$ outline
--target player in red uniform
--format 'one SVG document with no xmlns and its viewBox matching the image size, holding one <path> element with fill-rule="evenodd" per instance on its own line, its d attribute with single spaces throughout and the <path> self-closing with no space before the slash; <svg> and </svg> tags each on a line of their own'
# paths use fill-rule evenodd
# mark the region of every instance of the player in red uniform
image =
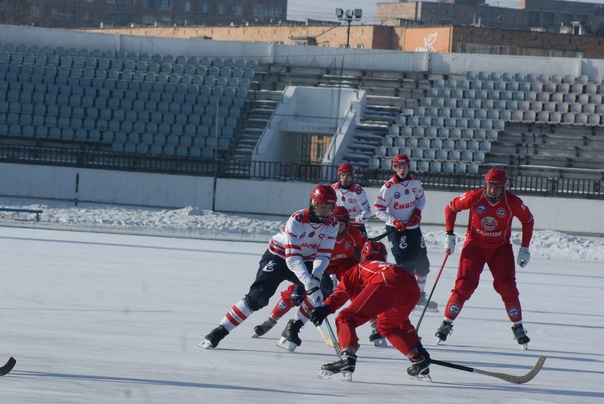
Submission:
<svg viewBox="0 0 604 404">
<path fill-rule="evenodd" d="M 341 351 L 339 360 L 322 366 L 321 378 L 330 379 L 350 379 L 356 365 L 356 352 L 359 346 L 356 328 L 376 317 L 378 330 L 393 346 L 410 360 L 412 364 L 406 371 L 413 378 L 427 381 L 431 380 L 429 373 L 430 356 L 421 344 L 415 328 L 408 319 L 420 295 L 420 291 L 414 276 L 409 273 L 403 266 L 386 262 L 387 256 L 387 249 L 381 242 L 370 241 L 364 244 L 361 253 L 361 262 L 348 270 L 334 292 L 325 300 L 324 304 L 313 310 L 310 318 L 315 325 L 319 325 L 330 313 L 334 313 L 350 299 L 350 305 L 340 311 L 336 318 L 337 336 Z"/>
<path fill-rule="evenodd" d="M 522 324 L 522 313 L 516 281 L 513 249 L 510 240 L 514 216 L 522 223 L 522 237 L 517 262 L 520 267 L 525 267 L 530 259 L 529 246 L 533 231 L 534 222 L 533 215 L 520 198 L 505 189 L 508 182 L 507 174 L 504 169 L 493 168 L 486 174 L 484 189 L 471 190 L 453 199 L 445 208 L 445 216 L 447 236 L 446 250 L 453 254 L 455 247 L 454 227 L 457 213 L 464 210 L 469 210 L 469 222 L 466 234 L 466 239 L 460 255 L 458 270 L 454 288 L 446 306 L 443 322 L 435 334 L 440 341 L 445 341 L 452 330 L 453 322 L 460 312 L 464 304 L 472 295 L 478 285 L 480 275 L 486 263 L 493 275 L 493 287 L 502 299 L 508 316 L 513 325 L 512 330 L 516 341 L 525 347 L 530 340 Z"/>
<path fill-rule="evenodd" d="M 321 287 L 324 297 L 328 296 L 333 291 L 334 287 L 348 269 L 358 262 L 357 256 L 367 239 L 356 227 L 349 226 L 350 216 L 346 208 L 337 205 L 331 213 L 339 222 L 339 230 L 329 265 L 325 270 L 321 282 Z M 300 305 L 304 297 L 304 289 L 298 285 L 292 284 L 281 292 L 281 298 L 274 307 L 268 319 L 254 328 L 254 338 L 264 335 L 277 324 L 278 320 L 284 316 L 292 307 Z M 278 345 L 292 351 L 302 343 L 297 334 L 290 334 L 287 339 L 283 336 L 284 341 Z M 300 320 L 305 324 L 309 317 L 305 310 L 298 310 L 295 320 Z"/>
<path fill-rule="evenodd" d="M 309 310 L 322 303 L 323 297 L 320 287 L 320 280 L 332 254 L 338 230 L 337 220 L 331 215 L 336 202 L 336 194 L 330 185 L 316 185 L 311 194 L 309 207 L 295 212 L 288 220 L 283 231 L 273 236 L 266 251 L 260 261 L 255 281 L 251 285 L 248 293 L 229 310 L 216 328 L 211 331 L 199 345 L 202 348 L 213 348 L 235 328 L 248 318 L 252 313 L 266 306 L 283 281 L 288 281 L 304 287 L 305 295 L 302 306 L 305 310 Z"/>
</svg>

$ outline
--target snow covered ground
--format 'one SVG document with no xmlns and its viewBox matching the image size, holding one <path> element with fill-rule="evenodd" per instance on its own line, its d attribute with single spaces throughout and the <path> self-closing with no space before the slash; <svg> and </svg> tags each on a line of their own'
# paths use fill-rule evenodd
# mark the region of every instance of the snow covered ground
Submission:
<svg viewBox="0 0 604 404">
<path fill-rule="evenodd" d="M 194 208 L 169 210 L 80 205 L 3 198 L 0 206 L 44 210 L 39 223 L 32 214 L 0 212 L 0 255 L 2 259 L 0 307 L 2 322 L 0 362 L 12 355 L 19 361 L 11 374 L 0 378 L 0 401 L 14 403 L 218 403 L 309 403 L 413 402 L 424 403 L 598 403 L 604 401 L 604 349 L 601 342 L 604 335 L 604 240 L 546 231 L 536 231 L 531 248 L 532 259 L 527 268 L 517 270 L 526 328 L 532 340 L 528 351 L 520 350 L 514 340 L 500 300 L 492 289 L 489 271 L 483 273 L 481 285 L 463 310 L 447 343 L 436 346 L 434 333 L 442 319 L 441 314 L 427 313 L 418 332 L 434 358 L 480 369 L 519 375 L 528 372 L 540 355 L 548 356 L 542 371 L 528 384 L 516 385 L 482 375 L 432 365 L 433 383 L 413 382 L 406 375 L 408 361 L 392 348 L 376 348 L 368 343 L 369 326 L 359 328 L 362 345 L 352 383 L 316 379 L 321 365 L 336 358 L 311 324 L 302 329 L 303 344 L 294 354 L 275 347 L 285 320 L 261 339 L 251 339 L 253 326 L 263 321 L 277 298 L 235 330 L 214 350 L 197 349 L 197 344 L 215 327 L 228 309 L 247 292 L 269 237 L 281 228 L 286 218 L 261 218 L 219 214 Z M 444 257 L 443 228 L 424 228 L 433 270 L 427 282 L 430 289 Z M 458 251 L 447 262 L 434 294 L 434 300 L 444 305 L 453 284 L 458 258 Z M 384 227 L 377 222 L 370 222 L 369 235 L 381 234 Z M 514 242 L 517 249 L 520 234 L 514 234 Z"/>
</svg>

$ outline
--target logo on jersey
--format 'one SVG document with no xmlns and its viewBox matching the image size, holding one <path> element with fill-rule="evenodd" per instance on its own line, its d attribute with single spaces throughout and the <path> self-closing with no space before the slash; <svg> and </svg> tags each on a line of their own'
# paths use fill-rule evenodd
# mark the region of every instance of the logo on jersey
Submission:
<svg viewBox="0 0 604 404">
<path fill-rule="evenodd" d="M 484 205 L 481 205 L 477 206 L 475 210 L 476 210 L 477 213 L 482 215 L 483 214 L 486 212 L 486 207 Z"/>
<path fill-rule="evenodd" d="M 450 306 L 449 305 L 448 311 L 454 316 L 456 316 L 460 311 L 460 307 L 454 304 Z"/>
<path fill-rule="evenodd" d="M 298 237 L 301 239 L 305 238 L 306 237 L 306 233 L 304 232 Z M 291 237 L 292 236 L 293 238 L 297 238 L 291 233 L 289 233 Z"/>
<path fill-rule="evenodd" d="M 481 220 L 481 224 L 484 229 L 488 231 L 492 231 L 493 230 L 497 227 L 498 223 L 494 218 L 487 216 Z"/>
<path fill-rule="evenodd" d="M 409 195 L 409 190 L 407 189 L 405 189 L 405 194 L 408 195 Z"/>
<path fill-rule="evenodd" d="M 313 230 L 311 233 L 310 232 L 308 236 L 311 238 L 314 237 L 315 233 Z"/>
<path fill-rule="evenodd" d="M 394 199 L 399 199 L 401 196 L 400 192 L 395 192 L 394 196 L 393 194 Z"/>
<path fill-rule="evenodd" d="M 501 208 L 499 208 L 496 213 L 498 217 L 502 218 L 506 216 L 506 213 L 505 209 Z"/>
<path fill-rule="evenodd" d="M 508 310 L 508 315 L 509 313 L 510 318 L 515 318 L 519 316 L 519 312 L 518 308 L 513 307 Z"/>
</svg>

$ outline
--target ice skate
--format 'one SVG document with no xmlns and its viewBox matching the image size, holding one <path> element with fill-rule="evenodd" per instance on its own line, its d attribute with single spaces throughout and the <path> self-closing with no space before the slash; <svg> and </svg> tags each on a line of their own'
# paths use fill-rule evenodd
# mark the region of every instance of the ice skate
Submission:
<svg viewBox="0 0 604 404">
<path fill-rule="evenodd" d="M 422 292 L 420 298 L 418 302 L 414 308 L 414 310 L 423 311 L 427 304 L 426 312 L 439 312 L 437 303 L 433 301 L 429 301 L 427 300 L 425 292 Z"/>
<path fill-rule="evenodd" d="M 221 325 L 219 326 L 212 330 L 198 346 L 201 348 L 210 349 L 216 348 L 219 342 L 230 333 Z"/>
<path fill-rule="evenodd" d="M 514 339 L 517 340 L 518 344 L 522 346 L 522 349 L 527 350 L 528 348 L 528 343 L 530 342 L 530 338 L 526 335 L 526 329 L 524 329 L 522 324 L 518 324 L 511 327 L 514 335 Z"/>
<path fill-rule="evenodd" d="M 447 337 L 452 333 L 453 324 L 446 321 L 443 321 L 442 323 L 435 334 L 438 338 L 437 343 L 438 345 L 441 341 L 442 342 L 446 341 Z"/>
<path fill-rule="evenodd" d="M 382 336 L 376 328 L 372 328 L 372 331 L 369 337 L 369 341 L 373 343 L 375 347 L 387 347 L 388 345 L 385 338 Z"/>
<path fill-rule="evenodd" d="M 252 338 L 257 338 L 264 335 L 265 334 L 274 327 L 277 323 L 278 322 L 271 317 L 268 318 L 268 319 L 261 324 L 254 327 L 254 332 L 255 332 Z"/>
<path fill-rule="evenodd" d="M 286 349 L 291 352 L 294 352 L 297 347 L 301 345 L 302 341 L 299 337 L 299 332 L 303 324 L 301 320 L 294 319 L 290 319 L 286 327 L 282 333 L 282 337 L 279 341 L 277 345 L 282 348 Z"/>
<path fill-rule="evenodd" d="M 425 358 L 425 357 L 420 355 L 419 357 L 411 360 L 412 365 L 407 368 L 407 372 L 412 379 L 418 381 L 433 382 L 429 373 L 429 362 Z"/>
<path fill-rule="evenodd" d="M 353 353 L 345 350 L 340 353 L 340 360 L 329 363 L 323 365 L 318 377 L 321 379 L 330 380 L 337 380 L 352 381 L 352 374 L 355 369 L 357 356 Z"/>
</svg>

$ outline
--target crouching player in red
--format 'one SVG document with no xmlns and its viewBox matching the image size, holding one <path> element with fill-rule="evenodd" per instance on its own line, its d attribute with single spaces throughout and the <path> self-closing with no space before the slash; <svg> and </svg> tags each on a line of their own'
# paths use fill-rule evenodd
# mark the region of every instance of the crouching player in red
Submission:
<svg viewBox="0 0 604 404">
<path fill-rule="evenodd" d="M 414 327 L 409 320 L 409 316 L 420 296 L 420 291 L 414 276 L 410 274 L 403 266 L 386 262 L 387 250 L 381 242 L 371 242 L 364 243 L 361 253 L 361 262 L 348 270 L 338 285 L 337 289 L 325 300 L 324 304 L 315 308 L 312 312 L 310 318 L 315 325 L 319 326 L 329 314 L 334 313 L 350 299 L 351 304 L 339 312 L 336 318 L 337 336 L 341 351 L 339 360 L 323 365 L 319 377 L 325 379 L 351 379 L 356 365 L 356 352 L 359 346 L 356 328 L 369 321 L 377 316 L 377 329 L 393 346 L 410 360 L 412 364 L 406 371 L 415 380 L 432 381 L 429 372 L 430 356 L 421 343 Z"/>
<path fill-rule="evenodd" d="M 329 264 L 325 271 L 321 280 L 321 288 L 324 297 L 331 294 L 338 282 L 349 268 L 358 263 L 357 256 L 367 239 L 358 228 L 350 225 L 350 216 L 348 210 L 341 206 L 336 206 L 332 212 L 332 216 L 336 218 L 339 224 L 338 232 Z M 279 320 L 292 308 L 301 304 L 304 298 L 304 288 L 296 284 L 292 284 L 281 292 L 281 298 L 274 307 L 268 319 L 261 324 L 254 327 L 254 333 L 253 338 L 257 338 L 265 334 L 275 326 Z M 299 329 L 298 325 L 304 324 L 309 316 L 305 310 L 299 310 L 294 319 L 290 321 L 282 334 L 282 338 L 278 344 L 281 347 L 293 351 L 302 342 L 298 335 Z"/>
</svg>

